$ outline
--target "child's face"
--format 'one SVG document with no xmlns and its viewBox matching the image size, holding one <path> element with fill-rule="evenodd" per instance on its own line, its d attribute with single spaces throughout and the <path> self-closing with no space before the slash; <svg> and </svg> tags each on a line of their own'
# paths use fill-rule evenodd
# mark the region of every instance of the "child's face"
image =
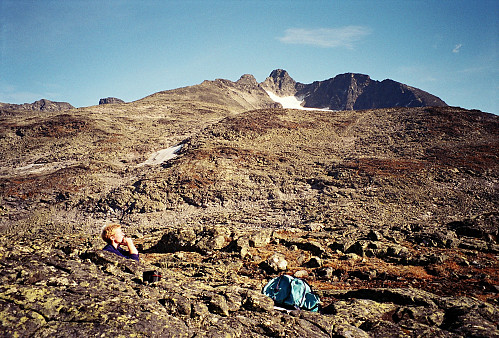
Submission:
<svg viewBox="0 0 499 338">
<path fill-rule="evenodd" d="M 119 229 L 116 229 L 114 235 L 113 233 L 112 239 L 117 243 L 122 243 L 125 237 L 125 236 L 121 228 L 117 228 Z"/>
</svg>

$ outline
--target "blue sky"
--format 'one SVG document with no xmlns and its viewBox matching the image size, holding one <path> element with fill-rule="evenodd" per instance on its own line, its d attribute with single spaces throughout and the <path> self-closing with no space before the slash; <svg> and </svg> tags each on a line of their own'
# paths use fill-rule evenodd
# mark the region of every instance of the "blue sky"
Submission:
<svg viewBox="0 0 499 338">
<path fill-rule="evenodd" d="M 101 98 L 112 96 L 128 101 L 136 100 L 156 92 L 200 83 L 204 80 L 222 78 L 236 81 L 242 74 L 253 74 L 260 83 L 276 68 L 286 69 L 296 81 L 304 83 L 327 79 L 346 72 L 366 74 L 379 81 L 388 78 L 422 89 L 440 97 L 450 105 L 499 114 L 499 0 L 379 1 L 292 1 L 212 1 L 208 0 L 188 1 L 109 0 L 105 1 L 64 0 L 54 1 L 0 0 L 0 102 L 17 103 L 31 102 L 43 98 L 55 101 L 66 101 L 77 107 L 95 105 Z"/>
</svg>

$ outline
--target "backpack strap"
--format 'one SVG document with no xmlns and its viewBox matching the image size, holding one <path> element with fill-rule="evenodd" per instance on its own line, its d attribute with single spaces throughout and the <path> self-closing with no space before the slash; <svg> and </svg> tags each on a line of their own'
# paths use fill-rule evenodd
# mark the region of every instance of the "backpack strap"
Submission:
<svg viewBox="0 0 499 338">
<path fill-rule="evenodd" d="M 299 307 L 300 309 L 303 305 L 305 301 L 305 299 L 307 292 L 303 292 L 302 298 L 301 298 Z"/>
<path fill-rule="evenodd" d="M 282 279 L 283 275 L 280 275 L 277 283 L 275 286 L 274 290 L 277 291 L 281 288 L 279 286 Z"/>
</svg>

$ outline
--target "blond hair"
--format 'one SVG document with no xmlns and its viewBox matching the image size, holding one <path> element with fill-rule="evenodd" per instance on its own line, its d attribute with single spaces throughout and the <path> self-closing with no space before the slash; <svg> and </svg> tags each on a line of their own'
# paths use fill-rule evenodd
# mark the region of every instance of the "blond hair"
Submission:
<svg viewBox="0 0 499 338">
<path fill-rule="evenodd" d="M 101 236 L 104 241 L 108 243 L 111 243 L 111 239 L 110 239 L 121 226 L 120 224 L 108 224 L 103 227 Z"/>
</svg>

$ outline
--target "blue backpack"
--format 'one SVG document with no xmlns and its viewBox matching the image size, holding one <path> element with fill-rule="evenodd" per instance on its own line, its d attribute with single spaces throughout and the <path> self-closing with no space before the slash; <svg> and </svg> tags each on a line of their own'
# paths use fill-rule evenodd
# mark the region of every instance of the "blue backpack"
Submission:
<svg viewBox="0 0 499 338">
<path fill-rule="evenodd" d="M 320 301 L 318 296 L 312 292 L 310 287 L 304 280 L 287 275 L 282 275 L 271 280 L 264 286 L 262 293 L 273 299 L 275 304 L 294 309 L 305 309 L 313 312 L 317 312 L 319 307 Z"/>
</svg>

